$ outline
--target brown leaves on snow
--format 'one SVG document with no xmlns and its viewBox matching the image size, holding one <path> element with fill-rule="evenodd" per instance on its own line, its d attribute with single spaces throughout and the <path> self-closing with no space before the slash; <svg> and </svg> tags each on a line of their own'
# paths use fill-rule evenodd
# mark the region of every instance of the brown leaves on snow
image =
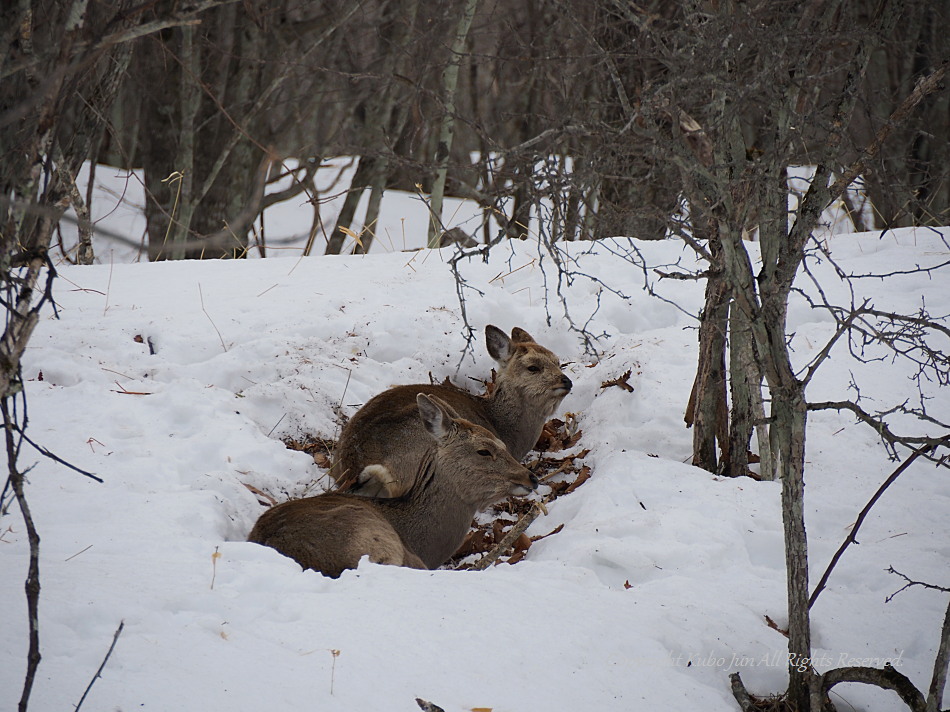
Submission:
<svg viewBox="0 0 950 712">
<path fill-rule="evenodd" d="M 480 524 L 476 521 L 462 546 L 449 563 L 459 569 L 473 568 L 474 563 L 463 561 L 474 554 L 485 554 L 492 551 L 512 527 L 536 505 L 537 499 L 512 497 L 494 506 L 491 511 L 495 515 L 491 521 Z M 591 468 L 581 462 L 590 451 L 586 450 L 560 457 L 548 454 L 542 455 L 527 466 L 550 491 L 541 498 L 541 505 L 573 492 L 591 477 Z M 552 419 L 545 425 L 535 450 L 545 453 L 559 452 L 575 446 L 582 436 L 582 431 L 578 429 L 575 414 L 568 413 L 564 420 Z M 516 538 L 509 552 L 498 560 L 513 564 L 522 560 L 534 542 L 557 533 L 562 529 L 561 525 L 546 534 L 530 537 L 523 533 Z"/>
</svg>

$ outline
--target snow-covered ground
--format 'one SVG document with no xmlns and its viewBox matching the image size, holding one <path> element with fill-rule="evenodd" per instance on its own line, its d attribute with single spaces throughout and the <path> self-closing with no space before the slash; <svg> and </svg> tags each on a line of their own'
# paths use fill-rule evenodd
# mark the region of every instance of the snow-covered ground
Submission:
<svg viewBox="0 0 950 712">
<path fill-rule="evenodd" d="M 464 356 L 463 324 L 446 250 L 339 257 L 61 267 L 55 290 L 60 313 L 41 322 L 25 355 L 31 438 L 104 480 L 102 485 L 30 452 L 28 495 L 42 539 L 40 623 L 43 656 L 30 709 L 61 710 L 75 706 L 124 620 L 114 652 L 82 707 L 89 710 L 414 710 L 419 696 L 453 712 L 464 710 L 735 710 L 726 676 L 737 669 L 752 692 L 779 692 L 786 686 L 786 639 L 765 622 L 787 623 L 779 484 L 717 477 L 688 465 L 691 435 L 682 422 L 696 360 L 695 313 L 702 302 L 701 284 L 668 280 L 655 284 L 666 302 L 643 292 L 643 272 L 627 260 L 627 240 L 568 246 L 569 265 L 624 293 L 626 300 L 582 276 L 562 288 L 572 321 L 602 336 L 594 355 L 568 326 L 551 258 L 531 240 L 497 247 L 488 262 L 463 261 L 469 321 L 480 334 L 473 355 Z M 529 535 L 564 529 L 534 544 L 525 561 L 480 572 L 408 570 L 365 563 L 336 581 L 305 571 L 277 552 L 243 541 L 262 508 L 248 484 L 279 499 L 320 491 L 326 478 L 308 455 L 284 447 L 282 437 L 338 434 L 337 408 L 348 414 L 389 385 L 450 377 L 460 384 L 487 377 L 492 365 L 480 332 L 489 322 L 506 330 L 520 325 L 559 355 L 576 386 L 561 407 L 578 415 L 592 478 L 533 523 Z M 884 570 L 891 565 L 915 579 L 948 585 L 950 485 L 944 472 L 918 461 L 884 494 L 813 609 L 814 660 L 820 670 L 867 659 L 888 659 L 923 690 L 928 683 L 947 595 L 915 587 L 884 603 L 904 583 Z M 806 504 L 813 585 L 869 498 L 894 467 L 872 431 L 844 413 L 820 412 L 809 418 Z M 0 709 L 13 709 L 20 695 L 27 642 L 23 587 L 29 550 L 16 506 L 0 523 Z M 949 250 L 932 230 L 830 237 L 829 250 L 848 273 L 887 272 L 946 261 Z M 809 388 L 810 400 L 844 399 L 853 380 L 872 409 L 884 409 L 916 395 L 903 363 L 858 364 L 841 343 Z M 950 314 L 950 287 L 946 280 L 910 275 L 857 281 L 855 289 L 884 311 L 915 310 L 923 300 L 933 314 Z M 797 298 L 789 312 L 795 358 L 803 366 L 823 347 L 835 324 Z M 894 693 L 842 685 L 834 689 L 840 709 L 898 709 Z M 673 242 L 639 245 L 650 265 L 694 262 L 682 247 Z M 845 288 L 827 262 L 814 266 L 830 297 L 845 300 Z M 935 417 L 950 419 L 950 398 L 935 388 L 928 406 Z M 631 370 L 634 393 L 600 384 Z"/>
</svg>

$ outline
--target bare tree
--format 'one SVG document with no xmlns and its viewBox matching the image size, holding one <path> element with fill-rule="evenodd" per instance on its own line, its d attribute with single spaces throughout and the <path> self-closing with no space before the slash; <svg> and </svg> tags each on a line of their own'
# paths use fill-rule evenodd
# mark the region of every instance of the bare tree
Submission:
<svg viewBox="0 0 950 712">
<path fill-rule="evenodd" d="M 615 92 L 620 120 L 588 126 L 588 131 L 627 156 L 646 155 L 673 168 L 681 200 L 679 209 L 653 200 L 641 215 L 662 222 L 705 261 L 706 300 L 700 321 L 699 363 L 687 419 L 694 425 L 694 463 L 715 472 L 747 474 L 750 435 L 757 430 L 770 462 L 766 466 L 781 481 L 789 616 L 789 654 L 792 661 L 811 660 L 807 542 L 804 521 L 805 434 L 808 411 L 833 404 L 808 404 L 806 388 L 838 339 L 878 339 L 890 344 L 897 354 L 917 359 L 925 376 L 943 383 L 949 368 L 943 352 L 928 346 L 929 340 L 947 329 L 929 315 L 870 314 L 868 305 L 815 305 L 833 311 L 839 328 L 813 362 L 801 373 L 792 366 L 787 329 L 788 304 L 794 282 L 819 244 L 813 238 L 824 210 L 869 169 L 895 130 L 940 88 L 946 66 L 925 65 L 878 129 L 857 151 L 847 140 L 872 55 L 893 37 L 904 5 L 888 0 L 873 4 L 809 3 L 804 6 L 776 0 L 755 5 L 711 2 L 681 3 L 666 15 L 640 5 L 607 1 L 604 13 L 635 42 L 606 44 L 593 27 L 586 36 Z M 789 665 L 788 709 L 821 711 L 821 695 L 840 673 L 829 671 L 824 678 L 808 665 Z M 789 166 L 815 165 L 815 173 L 793 211 L 789 212 Z M 928 456 L 946 465 L 946 458 L 931 451 L 945 441 L 902 435 L 894 438 L 892 448 L 928 445 Z M 845 407 L 882 429 L 887 413 L 866 413 L 854 402 Z M 764 427 L 760 383 L 765 379 L 770 410 Z M 632 211 L 631 194 L 612 193 L 611 201 Z M 628 159 L 632 184 L 645 163 Z M 746 239 L 755 231 L 759 245 L 755 259 Z M 929 426 L 950 430 L 948 425 L 929 418 Z M 912 414 L 928 419 L 922 403 Z M 581 154 L 595 144 L 590 140 L 579 148 Z M 647 78 L 629 77 L 632 71 L 647 73 Z M 595 205 L 605 208 L 602 192 Z"/>
<path fill-rule="evenodd" d="M 753 411 L 733 387 L 733 419 L 743 423 L 742 433 L 730 441 L 723 431 L 725 395 L 724 345 L 731 311 L 733 350 L 753 348 L 770 393 L 769 440 L 776 473 L 781 482 L 789 608 L 789 653 L 792 660 L 811 659 L 807 551 L 804 521 L 805 426 L 809 407 L 804 392 L 831 345 L 800 375 L 790 360 L 786 323 L 789 295 L 823 211 L 860 175 L 883 142 L 884 135 L 865 147 L 861 158 L 834 177 L 833 172 L 844 164 L 843 140 L 872 51 L 891 35 L 900 14 L 900 3 L 880 2 L 864 26 L 841 5 L 813 3 L 797 14 L 788 13 L 781 3 L 766 3 L 756 7 L 711 6 L 684 15 L 673 37 L 657 38 L 652 47 L 670 71 L 669 80 L 642 97 L 638 112 L 630 117 L 633 133 L 666 149 L 680 170 L 690 210 L 690 231 L 679 232 L 708 261 L 706 306 L 700 333 L 700 358 L 692 412 L 704 431 L 696 440 L 695 462 L 715 470 L 715 452 L 709 452 L 713 434 L 720 439 L 724 459 L 743 473 Z M 808 666 L 790 665 L 787 699 L 792 710 L 821 709 L 819 676 Z M 802 134 L 813 142 L 807 160 L 817 164 L 815 175 L 791 218 L 787 217 L 787 166 L 805 162 L 799 152 Z M 932 70 L 892 116 L 890 125 L 896 124 L 939 85 L 943 69 Z M 720 70 L 694 72 L 662 49 L 670 46 L 691 56 L 715 57 Z M 756 269 L 742 236 L 757 223 L 762 267 Z M 858 313 L 844 315 L 836 339 L 856 324 Z M 759 374 L 732 373 L 732 379 L 746 378 L 745 389 L 757 387 Z M 814 68 L 824 66 L 827 76 L 816 76 Z"/>
<path fill-rule="evenodd" d="M 98 140 L 121 77 L 130 59 L 130 42 L 166 28 L 193 24 L 202 12 L 223 0 L 207 0 L 145 19 L 133 11 L 131 3 L 89 7 L 82 0 L 66 3 L 39 1 L 4 4 L 0 20 L 0 222 L 0 277 L 5 326 L 0 341 L 0 410 L 3 414 L 8 474 L 0 499 L 0 516 L 8 510 L 8 495 L 16 501 L 28 535 L 30 554 L 26 583 L 29 641 L 24 682 L 18 710 L 26 712 L 41 657 L 39 627 L 40 565 L 40 537 L 32 518 L 26 494 L 26 482 L 18 461 L 24 444 L 58 460 L 26 435 L 26 407 L 21 374 L 21 359 L 43 309 L 52 302 L 52 283 L 56 273 L 48 256 L 51 237 L 68 204 L 77 200 L 76 175 Z"/>
<path fill-rule="evenodd" d="M 312 137 L 303 138 L 304 119 L 314 114 L 321 94 L 313 89 L 317 81 L 311 69 L 335 49 L 340 30 L 360 9 L 359 4 L 337 9 L 289 0 L 282 3 L 248 3 L 224 6 L 209 13 L 201 25 L 170 30 L 139 46 L 130 71 L 131 82 L 125 88 L 141 101 L 142 113 L 135 136 L 136 154 L 144 168 L 150 260 L 189 257 L 242 257 L 247 253 L 247 231 L 266 205 L 265 186 L 270 167 L 290 156 L 306 158 L 314 155 Z M 116 140 L 128 137 L 128 131 L 120 127 Z M 298 182 L 299 192 L 310 188 Z"/>
</svg>

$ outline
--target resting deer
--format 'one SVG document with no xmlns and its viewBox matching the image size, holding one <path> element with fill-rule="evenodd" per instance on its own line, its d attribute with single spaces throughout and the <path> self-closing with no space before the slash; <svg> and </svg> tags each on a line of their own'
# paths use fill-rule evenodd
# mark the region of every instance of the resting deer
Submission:
<svg viewBox="0 0 950 712">
<path fill-rule="evenodd" d="M 418 394 L 416 400 L 420 421 L 433 445 L 421 462 L 414 486 L 400 498 L 373 498 L 337 492 L 286 502 L 267 510 L 258 520 L 249 536 L 249 541 L 273 547 L 303 566 L 337 578 L 344 569 L 355 568 L 364 554 L 373 562 L 425 569 L 441 565 L 459 549 L 476 512 L 511 495 L 526 495 L 536 488 L 539 480 L 511 456 L 502 442 L 485 429 L 463 419 L 438 397 Z M 377 465 L 374 476 L 386 479 L 383 465 Z"/>
<path fill-rule="evenodd" d="M 424 434 L 424 427 L 415 404 L 417 393 L 431 393 L 448 403 L 461 417 L 486 429 L 504 443 L 515 460 L 521 460 L 537 442 L 545 423 L 572 387 L 572 381 L 562 372 L 557 355 L 537 343 L 529 333 L 517 327 L 512 330 L 510 339 L 500 328 L 488 324 L 485 331 L 488 352 L 500 366 L 492 391 L 486 396 L 477 396 L 452 386 L 434 385 L 409 385 L 394 387 L 372 398 L 350 420 L 344 428 L 335 451 L 335 461 L 330 473 L 340 482 L 340 487 L 367 496 L 398 496 L 412 485 L 420 464 L 435 446 Z M 384 470 L 387 480 L 378 476 Z"/>
</svg>

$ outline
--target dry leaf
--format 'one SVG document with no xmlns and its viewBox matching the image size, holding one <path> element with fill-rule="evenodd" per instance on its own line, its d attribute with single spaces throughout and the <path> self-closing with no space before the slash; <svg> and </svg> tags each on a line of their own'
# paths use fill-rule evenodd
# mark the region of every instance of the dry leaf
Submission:
<svg viewBox="0 0 950 712">
<path fill-rule="evenodd" d="M 776 622 L 767 615 L 764 616 L 766 622 L 769 627 L 775 630 L 784 636 L 789 637 L 788 630 L 780 628 Z"/>
<path fill-rule="evenodd" d="M 351 229 L 344 226 L 340 226 L 339 230 L 354 239 L 359 247 L 363 250 L 363 244 L 360 235 Z"/>
<path fill-rule="evenodd" d="M 629 392 L 634 392 L 634 388 L 628 382 L 628 380 L 631 376 L 633 370 L 628 370 L 621 376 L 611 380 L 602 382 L 601 388 L 605 389 L 612 386 L 617 386 Z"/>
<path fill-rule="evenodd" d="M 542 535 L 538 535 L 531 537 L 531 541 L 535 542 L 553 535 L 558 533 L 563 530 L 564 524 L 562 523 L 556 527 L 551 532 Z"/>
<path fill-rule="evenodd" d="M 590 478 L 591 468 L 585 465 L 581 469 L 576 479 L 564 492 L 564 494 L 569 494 L 574 491 L 583 484 Z"/>
</svg>

